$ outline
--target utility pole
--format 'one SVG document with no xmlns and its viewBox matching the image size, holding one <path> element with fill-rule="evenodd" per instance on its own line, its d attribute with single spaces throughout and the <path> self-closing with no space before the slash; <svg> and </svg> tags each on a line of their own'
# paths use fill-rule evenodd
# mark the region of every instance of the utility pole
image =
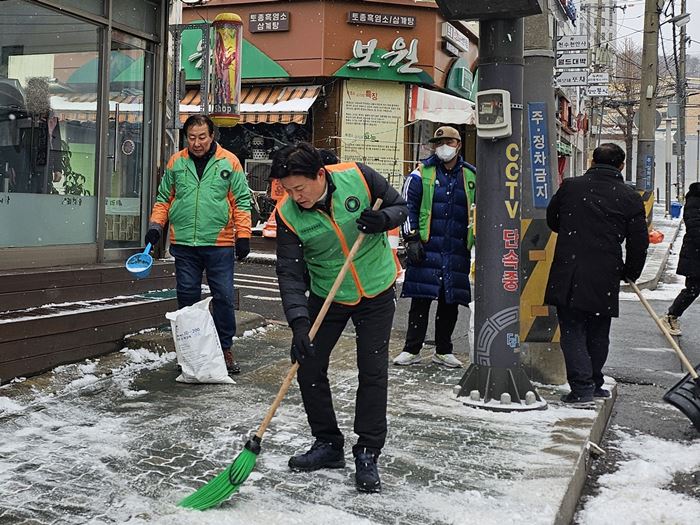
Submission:
<svg viewBox="0 0 700 525">
<path fill-rule="evenodd" d="M 547 405 L 531 383 L 521 362 L 520 323 L 520 304 L 522 256 L 520 251 L 522 196 L 522 155 L 524 47 L 524 26 L 522 17 L 542 13 L 541 2 L 517 0 L 495 4 L 454 0 L 437 0 L 440 10 L 448 20 L 480 20 L 479 91 L 477 95 L 477 171 L 476 190 L 480 200 L 476 210 L 478 224 L 485 225 L 476 242 L 474 303 L 475 337 L 472 362 L 454 391 L 466 406 L 501 411 L 542 409 Z M 547 75 L 551 80 L 551 68 Z"/>
<path fill-rule="evenodd" d="M 594 34 L 595 41 L 595 59 L 593 63 L 593 68 L 594 72 L 600 72 L 602 68 L 601 59 L 601 29 L 603 14 L 602 8 L 603 8 L 602 0 L 597 0 L 595 35 Z M 599 99 L 600 108 L 599 113 L 599 123 L 595 146 L 599 146 L 601 142 L 601 137 L 604 113 L 604 96 Z"/>
<path fill-rule="evenodd" d="M 671 133 L 672 127 L 672 119 L 668 118 L 666 119 L 665 138 L 665 217 L 669 218 L 671 209 L 672 181 L 671 167 L 672 163 L 672 137 Z"/>
<path fill-rule="evenodd" d="M 677 132 L 678 140 L 678 152 L 677 161 L 678 201 L 683 202 L 685 194 L 685 163 L 686 129 L 686 27 L 684 23 L 680 28 L 679 72 L 679 76 L 676 83 L 676 95 L 678 106 Z M 686 14 L 686 0 L 681 0 L 681 17 Z"/>
<path fill-rule="evenodd" d="M 647 217 L 647 223 L 651 224 L 654 194 L 655 172 L 655 136 L 656 92 L 658 76 L 658 50 L 660 2 L 665 0 L 645 0 L 644 26 L 641 81 L 641 96 L 639 112 L 639 126 L 636 171 L 636 189 L 642 193 Z"/>
<path fill-rule="evenodd" d="M 557 130 L 555 123 L 555 91 L 550 77 L 555 65 L 555 55 L 559 50 L 554 45 L 549 30 L 550 9 L 545 3 L 542 14 L 526 17 L 524 23 L 525 32 L 524 43 L 522 190 L 521 211 L 521 242 L 520 255 L 524 262 L 521 266 L 520 319 L 520 330 L 521 358 L 530 378 L 543 384 L 563 384 L 566 380 L 565 367 L 559 341 L 558 321 L 555 309 L 544 304 L 547 277 L 552 265 L 556 235 L 548 227 L 546 221 L 546 208 L 557 187 L 557 157 L 555 137 Z"/>
<path fill-rule="evenodd" d="M 698 115 L 697 131 L 696 150 L 696 182 L 700 182 L 700 115 Z"/>
</svg>

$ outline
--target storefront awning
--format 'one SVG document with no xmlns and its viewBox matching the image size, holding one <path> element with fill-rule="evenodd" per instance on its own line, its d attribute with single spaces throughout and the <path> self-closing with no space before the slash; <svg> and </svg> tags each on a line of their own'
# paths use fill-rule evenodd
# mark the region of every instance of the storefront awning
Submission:
<svg viewBox="0 0 700 525">
<path fill-rule="evenodd" d="M 305 123 L 309 110 L 320 93 L 321 86 L 253 86 L 243 87 L 241 93 L 241 123 Z M 97 97 L 95 93 L 80 94 L 55 95 L 51 97 L 51 106 L 56 115 L 63 120 L 95 121 L 95 115 L 97 107 Z M 110 94 L 110 111 L 114 111 L 119 103 L 119 121 L 138 122 L 143 119 L 142 95 Z M 191 113 L 199 113 L 200 96 L 199 90 L 188 90 L 180 105 L 181 121 L 185 120 Z"/>
<path fill-rule="evenodd" d="M 305 124 L 308 112 L 320 93 L 321 86 L 284 86 L 247 86 L 242 88 L 240 108 L 241 114 L 241 123 L 264 123 L 268 124 L 279 123 L 290 123 Z M 189 114 L 200 112 L 200 96 L 199 89 L 188 90 L 180 105 L 181 120 L 185 120 Z"/>
<path fill-rule="evenodd" d="M 97 103 L 97 96 L 94 92 L 84 94 L 74 94 L 52 95 L 50 99 L 51 107 L 55 115 L 62 120 L 74 120 L 93 123 L 96 119 Z M 113 112 L 119 103 L 119 122 L 143 122 L 143 104 L 142 95 L 124 94 L 116 94 L 110 93 L 109 110 Z"/>
<path fill-rule="evenodd" d="M 439 92 L 430 90 L 414 85 L 411 89 L 410 98 L 409 117 L 409 121 L 425 120 L 438 123 L 465 124 L 475 124 L 475 107 L 474 103 L 462 98 Z"/>
</svg>

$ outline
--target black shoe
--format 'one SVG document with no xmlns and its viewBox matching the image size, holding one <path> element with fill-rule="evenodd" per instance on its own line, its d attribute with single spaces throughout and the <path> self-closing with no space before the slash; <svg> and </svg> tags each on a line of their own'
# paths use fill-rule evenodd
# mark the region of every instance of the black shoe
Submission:
<svg viewBox="0 0 700 525">
<path fill-rule="evenodd" d="M 581 396 L 571 392 L 570 393 L 561 397 L 561 401 L 568 404 L 575 404 L 590 403 L 594 401 L 593 395 L 585 395 Z"/>
<path fill-rule="evenodd" d="M 601 387 L 595 389 L 593 395 L 594 398 L 610 398 L 612 393 L 608 390 Z"/>
<path fill-rule="evenodd" d="M 374 493 L 381 491 L 381 484 L 377 466 L 377 459 L 375 454 L 364 449 L 363 451 L 356 453 L 355 458 L 356 471 L 355 475 L 356 487 L 359 492 Z"/>
<path fill-rule="evenodd" d="M 288 463 L 289 467 L 295 471 L 312 471 L 324 468 L 343 468 L 345 465 L 344 453 L 342 448 L 336 448 L 333 444 L 320 441 L 317 440 L 308 451 L 302 454 L 291 457 Z"/>
</svg>

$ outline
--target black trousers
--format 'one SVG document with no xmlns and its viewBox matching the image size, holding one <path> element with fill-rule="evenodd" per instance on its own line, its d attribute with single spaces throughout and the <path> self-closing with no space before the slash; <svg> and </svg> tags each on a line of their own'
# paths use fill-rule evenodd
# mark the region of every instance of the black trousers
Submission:
<svg viewBox="0 0 700 525">
<path fill-rule="evenodd" d="M 424 343 L 429 322 L 429 311 L 433 299 L 413 298 L 410 306 L 406 339 L 403 351 L 416 355 L 419 353 Z M 453 350 L 452 336 L 458 317 L 458 303 L 450 304 L 445 302 L 444 289 L 441 289 L 438 301 L 435 324 L 436 354 L 451 354 Z"/>
<path fill-rule="evenodd" d="M 687 275 L 684 288 L 675 299 L 668 311 L 669 314 L 679 318 L 684 312 L 694 301 L 700 294 L 700 278 L 696 277 L 688 276 Z"/>
<path fill-rule="evenodd" d="M 573 393 L 580 396 L 592 395 L 595 388 L 600 388 L 604 383 L 602 369 L 607 359 L 609 347 L 609 334 L 611 323 L 611 317 L 599 315 L 567 307 L 557 306 L 557 312 L 561 334 L 561 345 L 565 360 L 567 372 L 567 379 Z"/>
<path fill-rule="evenodd" d="M 306 358 L 298 370 L 297 377 L 312 434 L 318 440 L 331 443 L 340 449 L 344 444 L 344 437 L 338 426 L 327 373 L 330 355 L 349 319 L 353 321 L 356 334 L 358 379 L 359 384 L 356 395 L 354 430 L 359 437 L 353 451 L 366 448 L 378 455 L 384 446 L 387 430 L 386 418 L 388 373 L 388 349 L 395 307 L 395 290 L 393 286 L 374 298 L 364 298 L 358 304 L 350 306 L 332 303 L 314 340 L 315 356 Z M 323 303 L 323 298 L 311 294 L 308 302 L 311 317 L 315 319 Z"/>
</svg>

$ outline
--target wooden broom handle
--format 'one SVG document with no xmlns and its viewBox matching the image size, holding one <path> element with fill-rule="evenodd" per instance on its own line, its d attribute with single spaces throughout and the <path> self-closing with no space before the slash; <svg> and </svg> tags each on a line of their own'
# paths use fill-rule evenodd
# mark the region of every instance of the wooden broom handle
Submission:
<svg viewBox="0 0 700 525">
<path fill-rule="evenodd" d="M 309 332 L 309 338 L 313 341 L 334 299 L 337 292 L 341 285 L 350 266 L 366 235 L 360 232 L 346 257 L 345 261 L 338 274 Z M 261 440 L 271 420 L 274 416 L 281 402 L 285 396 L 296 374 L 299 367 L 298 361 L 292 365 L 284 380 L 275 398 L 255 435 Z M 378 211 L 383 201 L 381 198 L 377 198 L 371 210 Z"/>
<path fill-rule="evenodd" d="M 652 317 L 676 353 L 683 366 L 686 368 L 693 379 L 697 380 L 699 376 L 696 370 L 688 360 L 677 343 L 670 334 L 648 302 L 643 296 L 640 290 L 635 283 L 628 279 L 627 281 L 633 289 L 648 312 Z"/>
</svg>

